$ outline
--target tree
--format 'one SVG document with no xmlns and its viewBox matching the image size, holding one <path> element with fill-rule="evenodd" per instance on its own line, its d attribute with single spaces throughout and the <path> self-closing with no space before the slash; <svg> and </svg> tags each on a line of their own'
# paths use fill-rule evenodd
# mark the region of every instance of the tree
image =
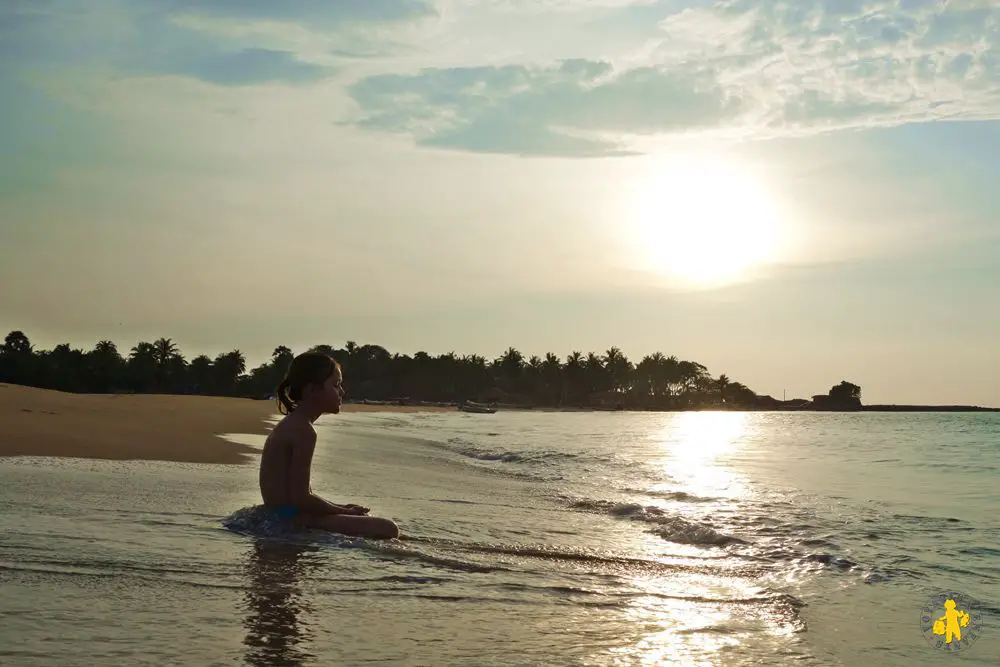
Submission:
<svg viewBox="0 0 1000 667">
<path fill-rule="evenodd" d="M 32 353 L 33 348 L 27 336 L 22 331 L 16 330 L 9 333 L 5 338 L 3 346 L 4 353 L 15 355 L 24 355 Z"/>
<path fill-rule="evenodd" d="M 342 350 L 322 343 L 311 348 L 332 356 L 343 364 L 350 399 L 433 401 L 495 400 L 524 405 L 654 409 L 749 408 L 775 406 L 775 401 L 722 374 L 714 378 L 703 364 L 653 352 L 633 365 L 619 347 L 611 347 L 602 355 L 574 350 L 562 361 L 554 352 L 528 356 L 512 346 L 490 363 L 481 355 L 450 352 L 434 356 L 422 350 L 411 355 L 391 353 L 382 346 L 348 341 Z M 172 338 L 136 342 L 124 359 L 113 341 L 101 340 L 87 353 L 63 343 L 50 350 L 37 350 L 23 331 L 11 331 L 0 348 L 0 381 L 73 391 L 106 392 L 123 390 L 192 393 L 270 398 L 295 355 L 284 344 L 274 347 L 270 358 L 247 373 L 246 358 L 238 348 L 212 357 L 201 353 L 188 363 Z M 826 394 L 813 398 L 817 409 L 860 409 L 861 387 L 843 380 Z"/>
<path fill-rule="evenodd" d="M 860 401 L 861 397 L 861 386 L 842 380 L 839 384 L 832 387 L 829 391 L 828 395 L 832 398 L 839 400 L 852 401 Z"/>
<path fill-rule="evenodd" d="M 830 388 L 828 394 L 828 398 L 831 405 L 838 409 L 859 409 L 862 407 L 861 398 L 861 387 L 845 380 Z"/>
<path fill-rule="evenodd" d="M 727 375 L 723 374 L 716 380 L 716 387 L 721 403 L 727 403 L 727 397 L 729 388 L 731 383 Z"/>
<path fill-rule="evenodd" d="M 502 387 L 509 392 L 518 392 L 522 390 L 522 375 L 525 364 L 524 355 L 514 347 L 510 347 L 505 351 L 503 355 L 496 360 L 494 365 L 498 375 L 497 379 Z"/>
<path fill-rule="evenodd" d="M 160 338 L 153 343 L 153 356 L 156 366 L 156 384 L 160 391 L 180 384 L 186 364 L 177 347 L 170 338 Z"/>
<path fill-rule="evenodd" d="M 635 370 L 632 364 L 619 348 L 611 347 L 606 353 L 604 359 L 604 365 L 607 371 L 611 391 L 621 395 L 622 404 L 627 400 L 627 396 L 631 392 L 634 379 Z"/>
<path fill-rule="evenodd" d="M 33 347 L 29 339 L 22 331 L 17 330 L 9 333 L 4 339 L 4 343 L 0 349 L 0 382 L 8 382 L 18 384 L 26 384 L 34 381 L 34 365 L 36 360 L 33 354 Z"/>
<path fill-rule="evenodd" d="M 124 383 L 124 376 L 125 362 L 119 353 L 116 344 L 109 340 L 100 340 L 87 355 L 87 366 L 91 384 L 91 390 L 100 393 L 110 392 L 121 388 Z"/>
<path fill-rule="evenodd" d="M 127 371 L 128 383 L 133 390 L 141 392 L 151 391 L 158 386 L 159 368 L 157 361 L 157 352 L 154 344 L 144 341 L 139 341 L 131 350 L 127 362 Z"/>
<path fill-rule="evenodd" d="M 563 372 L 563 379 L 564 377 L 562 404 L 578 405 L 580 403 L 582 394 L 581 386 L 584 373 L 582 352 L 574 351 L 567 356 Z"/>
<path fill-rule="evenodd" d="M 215 392 L 221 394 L 232 394 L 236 393 L 238 382 L 246 369 L 246 360 L 242 353 L 237 349 L 230 352 L 219 354 L 212 363 L 212 379 Z"/>
<path fill-rule="evenodd" d="M 39 384 L 48 388 L 71 392 L 82 391 L 86 383 L 86 357 L 81 350 L 71 348 L 69 344 L 64 343 L 55 346 L 51 352 L 39 354 L 41 363 L 36 365 L 36 369 L 41 377 Z"/>
<path fill-rule="evenodd" d="M 192 360 L 189 366 L 189 372 L 188 381 L 192 390 L 198 393 L 210 393 L 214 385 L 212 360 L 206 355 L 199 355 Z"/>
</svg>

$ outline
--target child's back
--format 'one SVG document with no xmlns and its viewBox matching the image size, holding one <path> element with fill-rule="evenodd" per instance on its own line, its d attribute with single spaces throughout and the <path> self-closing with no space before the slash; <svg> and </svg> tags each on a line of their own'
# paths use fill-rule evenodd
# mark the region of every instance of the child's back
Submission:
<svg viewBox="0 0 1000 667">
<path fill-rule="evenodd" d="M 291 490 L 291 471 L 294 443 L 311 437 L 315 438 L 315 433 L 311 425 L 294 419 L 293 415 L 287 415 L 270 433 L 265 443 L 260 461 L 259 482 L 262 499 L 265 506 L 276 508 L 287 505 L 294 505 Z"/>
</svg>

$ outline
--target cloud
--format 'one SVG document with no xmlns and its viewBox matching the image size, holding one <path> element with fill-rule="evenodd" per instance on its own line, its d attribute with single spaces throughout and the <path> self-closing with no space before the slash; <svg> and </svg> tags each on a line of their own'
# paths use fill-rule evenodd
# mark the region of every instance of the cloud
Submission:
<svg viewBox="0 0 1000 667">
<path fill-rule="evenodd" d="M 680 4 L 674 0 L 655 0 L 629 4 L 609 3 L 593 10 L 603 26 L 613 26 L 614 42 L 619 45 L 623 34 L 633 30 L 632 49 L 601 58 L 530 64 L 523 56 L 520 62 L 480 67 L 424 68 L 414 73 L 370 76 L 348 88 L 360 111 L 357 125 L 372 130 L 410 133 L 418 144 L 476 151 L 573 156 L 625 154 L 634 136 L 696 132 L 743 138 L 764 138 L 807 135 L 842 129 L 895 126 L 917 121 L 1000 118 L 1000 6 L 988 0 L 829 0 L 795 1 L 728 0 Z M 545 5 L 552 18 L 564 15 L 571 8 L 559 2 Z M 519 5 L 501 4 L 507 14 Z"/>
<path fill-rule="evenodd" d="M 169 13 L 190 13 L 236 19 L 263 21 L 286 21 L 328 28 L 347 22 L 386 22 L 411 20 L 436 14 L 433 3 L 419 0 L 296 0 L 292 2 L 277 0 L 150 0 L 152 4 Z"/>
<path fill-rule="evenodd" d="M 709 8 L 683 12 L 666 18 L 660 25 L 666 35 L 654 57 L 670 68 L 694 58 L 712 68 L 726 89 L 754 101 L 753 126 L 763 134 L 819 131 L 838 128 L 882 126 L 954 117 L 978 118 L 995 116 L 1000 109 L 1000 92 L 995 84 L 1000 73 L 1000 8 L 983 2 L 948 2 L 921 0 L 820 0 L 812 2 L 752 2 L 748 0 L 729 0 Z M 713 46 L 707 35 L 729 31 L 723 47 Z"/>
<path fill-rule="evenodd" d="M 653 67 L 618 71 L 608 62 L 573 59 L 548 67 L 506 66 L 430 68 L 413 75 L 376 75 L 361 80 L 348 89 L 363 111 L 359 126 L 380 131 L 413 133 L 420 144 L 476 151 L 576 157 L 625 153 L 617 142 L 599 138 L 602 134 L 653 133 L 715 125 L 738 116 L 743 102 L 727 96 L 714 80 L 695 73 L 672 72 Z"/>
<path fill-rule="evenodd" d="M 216 52 L 199 55 L 184 55 L 165 61 L 162 72 L 188 76 L 213 84 L 235 86 L 274 82 L 289 84 L 311 83 L 329 76 L 333 72 L 330 68 L 299 61 L 289 52 L 255 48 L 232 52 Z"/>
<path fill-rule="evenodd" d="M 379 52 L 379 39 L 369 31 L 380 23 L 405 21 L 433 15 L 433 6 L 417 0 L 368 0 L 364 2 L 301 0 L 291 3 L 266 0 L 133 0 L 104 0 L 83 5 L 65 0 L 13 1 L 0 5 L 0 67 L 16 68 L 100 66 L 116 74 L 130 76 L 177 75 L 226 86 L 268 83 L 305 84 L 331 76 L 331 62 L 345 54 L 372 56 Z"/>
<path fill-rule="evenodd" d="M 0 68 L 68 66 L 135 77 L 181 76 L 224 87 L 276 84 L 303 86 L 336 76 L 353 78 L 346 91 L 357 108 L 353 119 L 328 106 L 329 117 L 370 131 L 407 134 L 419 145 L 478 152 L 582 157 L 631 154 L 646 137 L 692 133 L 743 139 L 809 135 L 843 129 L 895 126 L 937 120 L 1000 118 L 1000 6 L 991 0 L 603 0 L 597 3 L 445 0 L 430 39 L 420 19 L 439 15 L 430 0 L 301 1 L 239 0 L 103 0 L 85 5 L 67 0 L 12 0 L 0 4 Z"/>
</svg>

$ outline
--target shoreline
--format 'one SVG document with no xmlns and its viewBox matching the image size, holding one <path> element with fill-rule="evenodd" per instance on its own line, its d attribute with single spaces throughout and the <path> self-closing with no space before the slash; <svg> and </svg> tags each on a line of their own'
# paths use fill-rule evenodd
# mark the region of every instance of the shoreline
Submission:
<svg viewBox="0 0 1000 667">
<path fill-rule="evenodd" d="M 224 437 L 236 434 L 267 436 L 271 429 L 271 422 L 281 416 L 274 401 L 224 397 L 160 394 L 78 394 L 0 383 L 0 458 L 26 456 L 115 460 L 149 460 L 189 463 L 242 464 L 259 455 L 259 449 L 229 440 Z M 411 406 L 374 406 L 345 404 L 343 412 L 412 412 L 443 411 L 448 409 Z"/>
<path fill-rule="evenodd" d="M 226 439 L 234 435 L 266 436 L 280 415 L 274 401 L 212 396 L 157 394 L 78 394 L 0 383 L 0 458 L 21 456 L 62 457 L 113 460 L 152 460 L 188 463 L 243 464 L 258 456 L 260 449 Z M 398 413 L 457 412 L 456 405 L 369 403 L 344 403 L 342 413 L 393 412 Z M 872 405 L 862 407 L 860 412 L 930 412 L 967 413 L 1000 412 L 997 408 L 961 406 Z M 604 408 L 538 407 L 499 404 L 499 412 L 575 413 L 590 412 L 653 412 L 649 410 L 620 410 Z M 760 408 L 738 411 L 753 412 L 832 412 L 800 407 L 790 409 Z M 724 408 L 704 408 L 699 411 L 729 411 Z M 656 410 L 656 412 L 684 412 L 697 410 Z M 490 415 L 477 415 L 478 419 L 490 419 Z"/>
</svg>

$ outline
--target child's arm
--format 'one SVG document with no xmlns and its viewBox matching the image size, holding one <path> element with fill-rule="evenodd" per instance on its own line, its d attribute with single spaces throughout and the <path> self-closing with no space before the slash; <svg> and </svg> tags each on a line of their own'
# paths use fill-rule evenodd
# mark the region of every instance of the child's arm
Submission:
<svg viewBox="0 0 1000 667">
<path fill-rule="evenodd" d="M 290 487 L 289 492 L 293 503 L 304 513 L 319 514 L 351 514 L 355 513 L 353 509 L 328 502 L 312 492 L 310 484 L 311 470 L 311 464 L 316 442 L 316 433 L 304 434 L 302 441 L 293 444 L 290 468 Z"/>
</svg>

